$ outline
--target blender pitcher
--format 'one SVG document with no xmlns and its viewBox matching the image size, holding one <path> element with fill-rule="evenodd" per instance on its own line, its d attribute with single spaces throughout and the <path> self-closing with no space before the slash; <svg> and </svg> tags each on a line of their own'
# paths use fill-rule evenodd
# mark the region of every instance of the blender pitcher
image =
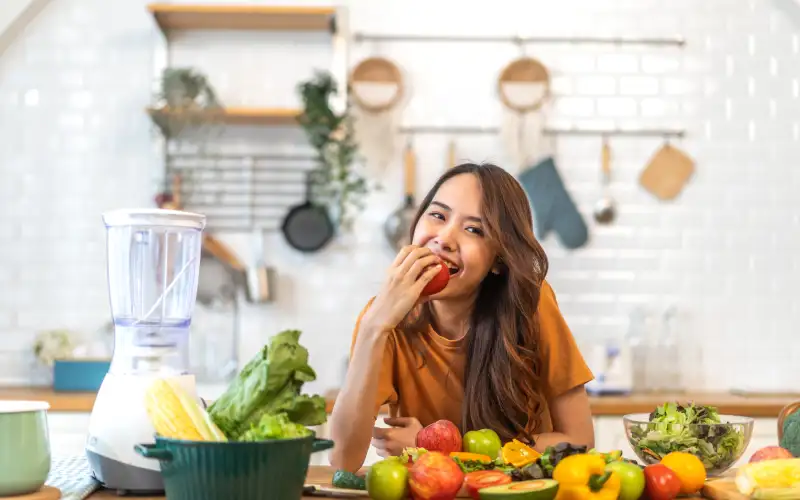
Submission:
<svg viewBox="0 0 800 500">
<path fill-rule="evenodd" d="M 103 218 L 107 228 L 108 282 L 111 309 L 115 327 L 115 348 L 110 371 L 116 372 L 152 368 L 182 372 L 188 369 L 188 336 L 197 293 L 200 257 L 205 216 L 186 212 L 153 209 L 155 210 L 117 211 L 104 214 Z M 157 361 L 159 366 L 151 366 Z"/>
</svg>

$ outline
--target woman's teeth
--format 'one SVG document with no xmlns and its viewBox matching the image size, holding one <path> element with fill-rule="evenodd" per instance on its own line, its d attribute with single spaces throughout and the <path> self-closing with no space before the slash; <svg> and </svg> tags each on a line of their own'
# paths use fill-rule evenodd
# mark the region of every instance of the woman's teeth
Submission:
<svg viewBox="0 0 800 500">
<path fill-rule="evenodd" d="M 455 266 L 449 265 L 448 264 L 449 272 L 451 276 L 456 274 L 459 272 L 459 268 Z"/>
</svg>

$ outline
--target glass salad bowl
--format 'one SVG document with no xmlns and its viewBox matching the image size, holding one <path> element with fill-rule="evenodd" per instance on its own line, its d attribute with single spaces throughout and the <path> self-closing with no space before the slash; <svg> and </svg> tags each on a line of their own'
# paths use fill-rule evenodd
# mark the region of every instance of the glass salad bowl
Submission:
<svg viewBox="0 0 800 500">
<path fill-rule="evenodd" d="M 628 414 L 623 417 L 626 436 L 634 452 L 645 465 L 657 463 L 669 453 L 676 451 L 690 453 L 700 458 L 709 477 L 720 475 L 729 469 L 741 458 L 749 443 L 752 435 L 754 420 L 748 417 L 718 414 L 715 408 L 690 404 L 685 406 L 674 403 L 666 403 L 651 413 Z"/>
</svg>

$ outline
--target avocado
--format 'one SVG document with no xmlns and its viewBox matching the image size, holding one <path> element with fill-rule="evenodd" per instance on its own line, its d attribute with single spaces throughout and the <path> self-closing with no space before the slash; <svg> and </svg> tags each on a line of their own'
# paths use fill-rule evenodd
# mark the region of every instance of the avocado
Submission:
<svg viewBox="0 0 800 500">
<path fill-rule="evenodd" d="M 553 500 L 558 492 L 558 482 L 551 479 L 541 479 L 537 480 L 533 480 L 514 482 L 508 484 L 495 486 L 484 488 L 479 490 L 479 494 L 480 500 L 503 500 L 507 499 L 520 500 Z"/>
</svg>

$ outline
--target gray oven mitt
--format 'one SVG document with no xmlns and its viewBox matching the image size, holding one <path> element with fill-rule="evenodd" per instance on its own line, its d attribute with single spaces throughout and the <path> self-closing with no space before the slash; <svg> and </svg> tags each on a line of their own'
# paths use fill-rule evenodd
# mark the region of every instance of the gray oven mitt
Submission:
<svg viewBox="0 0 800 500">
<path fill-rule="evenodd" d="M 519 176 L 519 181 L 526 192 L 530 201 L 534 214 L 534 229 L 537 239 L 544 240 L 551 230 L 555 231 L 564 247 L 571 249 L 576 249 L 584 245 L 588 239 L 588 228 L 576 206 L 566 189 L 557 171 L 556 166 L 552 157 L 547 157 L 534 166 L 523 171 Z"/>
</svg>

